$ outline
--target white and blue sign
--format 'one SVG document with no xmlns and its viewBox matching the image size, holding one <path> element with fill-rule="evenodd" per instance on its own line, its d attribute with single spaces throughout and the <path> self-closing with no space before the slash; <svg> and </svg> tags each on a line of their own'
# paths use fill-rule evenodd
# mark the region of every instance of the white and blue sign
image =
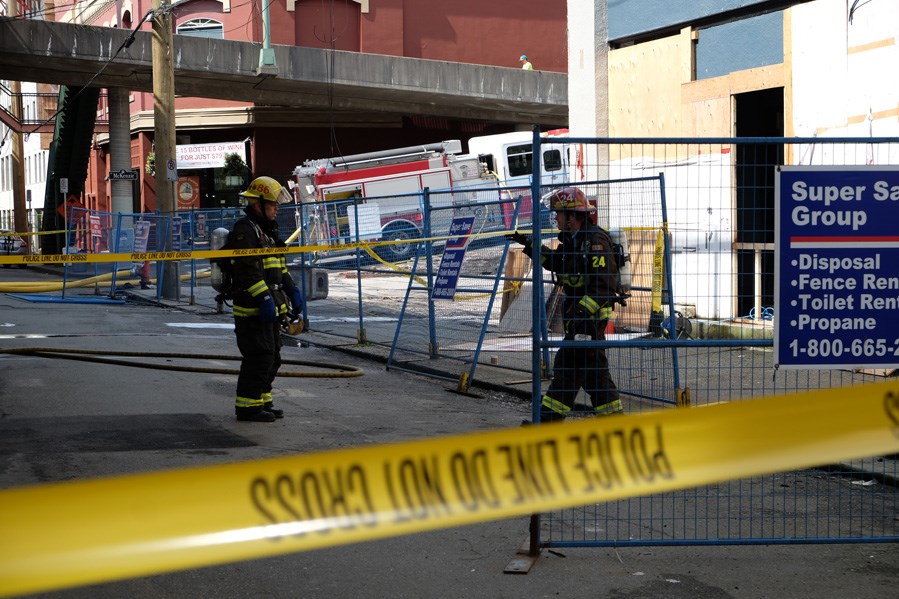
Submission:
<svg viewBox="0 0 899 599">
<path fill-rule="evenodd" d="M 453 299 L 458 282 L 459 274 L 463 263 L 474 221 L 474 216 L 454 218 L 450 226 L 449 234 L 438 271 L 432 294 L 432 299 Z"/>
<path fill-rule="evenodd" d="M 134 223 L 134 252 L 141 253 L 147 252 L 149 239 L 150 227 L 150 222 L 145 220 L 139 220 Z"/>
<path fill-rule="evenodd" d="M 174 216 L 171 220 L 172 226 L 172 251 L 180 251 L 182 248 L 182 217 L 178 216 Z"/>
<path fill-rule="evenodd" d="M 131 228 L 122 228 L 119 232 L 118 245 L 115 250 L 116 252 L 127 253 L 132 253 L 134 250 L 134 230 Z"/>
<path fill-rule="evenodd" d="M 777 365 L 788 368 L 891 368 L 899 366 L 899 167 L 782 167 L 777 173 L 775 216 L 775 352 Z"/>
</svg>

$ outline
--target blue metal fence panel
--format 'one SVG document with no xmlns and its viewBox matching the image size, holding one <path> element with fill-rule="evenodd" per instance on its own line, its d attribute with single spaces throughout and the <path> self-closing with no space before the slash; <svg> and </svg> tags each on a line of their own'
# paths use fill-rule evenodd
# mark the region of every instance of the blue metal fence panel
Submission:
<svg viewBox="0 0 899 599">
<path fill-rule="evenodd" d="M 629 389 L 650 389 L 657 376 L 656 359 L 640 360 L 640 354 L 665 355 L 666 348 L 675 348 L 674 360 L 666 361 L 662 370 L 676 372 L 679 382 L 672 402 L 646 401 L 656 393 L 627 393 L 622 399 L 628 413 L 741 400 L 789 392 L 832 387 L 847 387 L 847 409 L 851 409 L 851 387 L 895 374 L 893 369 L 778 370 L 773 353 L 773 328 L 778 317 L 774 304 L 774 171 L 783 164 L 850 165 L 891 165 L 899 159 L 899 140 L 891 138 L 847 139 L 720 138 L 716 139 L 628 139 L 553 139 L 554 144 L 570 143 L 570 152 L 580 155 L 585 179 L 656 174 L 663 176 L 668 212 L 665 225 L 671 240 L 665 270 L 672 276 L 664 307 L 662 335 L 652 334 L 621 349 L 610 342 L 598 344 L 607 348 L 614 380 Z M 545 547 L 695 544 L 762 544 L 814 542 L 899 542 L 899 456 L 876 456 L 807 470 L 733 481 L 693 489 L 546 513 L 539 516 L 539 544 Z M 631 208 L 609 202 L 610 224 Z M 615 320 L 634 327 L 629 307 L 616 313 Z M 533 392 L 535 407 L 545 387 L 544 383 Z M 627 363 L 641 364 L 638 370 L 628 371 Z"/>
</svg>

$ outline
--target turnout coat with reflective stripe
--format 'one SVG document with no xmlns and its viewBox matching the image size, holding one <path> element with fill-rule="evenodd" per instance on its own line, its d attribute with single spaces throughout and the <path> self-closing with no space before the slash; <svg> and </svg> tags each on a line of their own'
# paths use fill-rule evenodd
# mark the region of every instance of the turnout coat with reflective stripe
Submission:
<svg viewBox="0 0 899 599">
<path fill-rule="evenodd" d="M 258 305 L 265 293 L 270 292 L 277 309 L 278 316 L 286 315 L 288 310 L 286 296 L 283 289 L 293 286 L 293 281 L 287 269 L 285 254 L 231 258 L 235 286 L 238 290 L 235 295 L 233 309 L 235 316 L 257 316 L 259 312 Z M 251 249 L 283 246 L 278 237 L 276 225 L 258 222 L 248 214 L 236 222 L 229 236 L 229 247 L 233 249 Z"/>
<path fill-rule="evenodd" d="M 592 224 L 588 224 L 575 234 L 563 232 L 559 234 L 560 245 L 556 249 L 542 248 L 542 266 L 555 274 L 556 280 L 562 285 L 565 295 L 565 314 L 570 317 L 575 306 L 580 306 L 590 315 L 608 319 L 617 297 L 618 271 L 610 235 L 603 229 Z"/>
</svg>

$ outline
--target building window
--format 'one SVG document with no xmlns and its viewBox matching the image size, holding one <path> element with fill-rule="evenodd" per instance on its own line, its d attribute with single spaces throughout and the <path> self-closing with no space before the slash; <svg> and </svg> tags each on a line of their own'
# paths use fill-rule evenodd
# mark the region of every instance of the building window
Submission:
<svg viewBox="0 0 899 599">
<path fill-rule="evenodd" d="M 176 33 L 181 35 L 197 37 L 202 37 L 218 39 L 224 39 L 222 23 L 211 19 L 200 18 L 190 20 L 178 25 Z"/>
</svg>

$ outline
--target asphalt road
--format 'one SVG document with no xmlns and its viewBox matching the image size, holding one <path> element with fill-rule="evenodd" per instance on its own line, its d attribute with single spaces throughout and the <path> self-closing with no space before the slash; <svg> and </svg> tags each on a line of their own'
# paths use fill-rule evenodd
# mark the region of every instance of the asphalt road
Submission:
<svg viewBox="0 0 899 599">
<path fill-rule="evenodd" d="M 515 426 L 530 413 L 530 405 L 511 395 L 483 392 L 479 398 L 456 394 L 432 379 L 386 369 L 379 363 L 323 347 L 288 347 L 284 357 L 360 366 L 363 377 L 280 379 L 274 398 L 288 415 L 274 424 L 240 423 L 233 418 L 234 376 L 140 368 L 0 353 L 0 488 L 252 459 Z M 417 597 L 440 598 L 471 597 L 745 598 L 828 597 L 879 598 L 895 596 L 899 583 L 899 545 L 879 544 L 603 548 L 544 551 L 529 575 L 502 573 L 527 535 L 528 519 L 518 518 L 440 531 L 53 592 L 41 596 L 74 598 L 245 597 Z M 202 310 L 187 311 L 137 303 L 35 303 L 0 294 L 0 348 L 55 347 L 237 356 L 229 317 Z M 30 269 L 0 269 L 0 280 L 57 281 L 58 277 Z M 236 362 L 212 360 L 213 366 L 236 367 Z M 100 299 L 86 292 L 77 292 L 87 300 Z"/>
</svg>

